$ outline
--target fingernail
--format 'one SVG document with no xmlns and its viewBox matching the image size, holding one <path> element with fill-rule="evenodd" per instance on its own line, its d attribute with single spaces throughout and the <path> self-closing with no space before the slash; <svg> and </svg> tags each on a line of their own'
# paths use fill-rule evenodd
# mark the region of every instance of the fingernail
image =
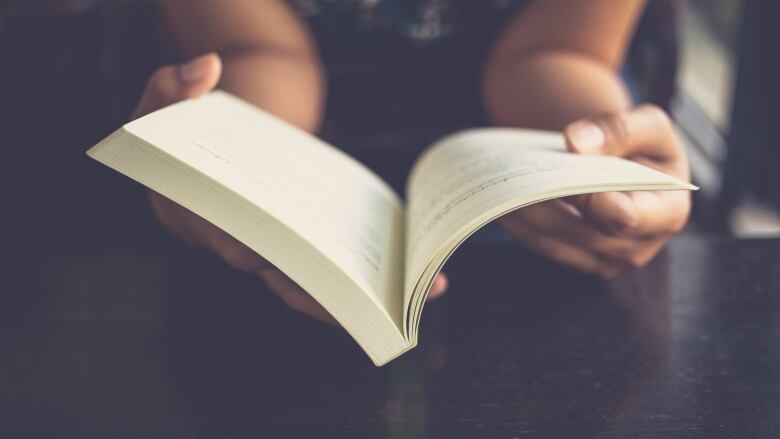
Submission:
<svg viewBox="0 0 780 439">
<path fill-rule="evenodd" d="M 597 153 L 602 151 L 606 139 L 603 130 L 593 123 L 584 121 L 574 123 L 567 128 L 568 139 L 578 152 L 589 153 Z"/>
<path fill-rule="evenodd" d="M 192 60 L 182 65 L 180 65 L 178 73 L 181 80 L 186 83 L 196 82 L 204 77 L 209 73 L 212 61 L 210 55 L 203 55 Z"/>
</svg>

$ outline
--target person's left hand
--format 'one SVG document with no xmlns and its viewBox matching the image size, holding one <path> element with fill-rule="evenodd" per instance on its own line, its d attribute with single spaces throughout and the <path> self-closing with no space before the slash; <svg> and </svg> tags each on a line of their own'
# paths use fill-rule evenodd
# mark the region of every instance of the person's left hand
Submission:
<svg viewBox="0 0 780 439">
<path fill-rule="evenodd" d="M 606 278 L 611 278 L 627 268 L 644 266 L 662 249 L 670 236 L 682 230 L 686 223 L 690 210 L 690 193 L 686 191 L 640 191 L 596 193 L 545 202 L 526 207 L 506 215 L 498 221 L 501 225 L 527 247 L 565 265 Z M 564 133 L 571 153 L 613 155 L 626 158 L 652 167 L 686 181 L 690 179 L 687 158 L 673 124 L 666 113 L 656 106 L 644 105 L 626 112 L 581 120 L 567 126 Z"/>
</svg>

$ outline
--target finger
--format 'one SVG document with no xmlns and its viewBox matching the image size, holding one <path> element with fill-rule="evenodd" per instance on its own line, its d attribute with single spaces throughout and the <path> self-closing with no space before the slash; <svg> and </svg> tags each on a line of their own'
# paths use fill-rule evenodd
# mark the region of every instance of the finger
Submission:
<svg viewBox="0 0 780 439">
<path fill-rule="evenodd" d="M 680 232 L 686 224 L 690 211 L 690 193 L 686 191 L 638 191 L 634 192 L 609 192 L 588 194 L 572 197 L 573 202 L 577 205 L 584 216 L 597 228 L 608 235 L 643 238 L 651 238 L 655 236 L 672 234 Z"/>
<path fill-rule="evenodd" d="M 272 266 L 267 260 L 245 245 L 230 235 L 199 217 L 193 217 L 190 221 L 196 221 L 198 225 L 190 225 L 207 245 L 210 249 L 220 256 L 223 260 L 231 266 L 241 271 L 250 272 L 271 268 Z"/>
<path fill-rule="evenodd" d="M 212 251 L 218 255 L 231 266 L 244 272 L 253 272 L 272 267 L 270 263 L 251 249 L 233 237 L 201 217 L 182 206 L 158 194 L 150 191 L 150 199 L 154 209 L 165 226 L 171 230 L 180 238 L 189 244 L 204 247 Z"/>
<path fill-rule="evenodd" d="M 562 200 L 555 200 L 527 207 L 515 213 L 513 218 L 549 235 L 557 236 L 566 243 L 572 246 L 595 254 L 607 260 L 619 263 L 627 268 L 637 268 L 648 264 L 663 246 L 668 236 L 655 236 L 651 238 L 639 237 L 615 237 L 602 232 L 588 223 L 574 207 Z"/>
<path fill-rule="evenodd" d="M 510 214 L 513 218 L 547 234 L 556 236 L 568 244 L 584 251 L 595 253 L 607 259 L 623 261 L 631 265 L 640 259 L 634 260 L 635 255 L 639 254 L 651 242 L 641 239 L 612 236 L 604 233 L 589 223 L 574 206 L 562 200 L 552 200 L 547 202 L 531 205 Z"/>
<path fill-rule="evenodd" d="M 296 311 L 326 323 L 333 325 L 338 325 L 338 322 L 314 299 L 278 269 L 272 268 L 258 271 L 258 275 L 263 279 L 271 290 L 284 301 L 287 306 Z"/>
<path fill-rule="evenodd" d="M 179 101 L 197 97 L 213 89 L 218 82 L 221 72 L 221 63 L 219 57 L 214 53 L 209 53 L 193 59 L 184 64 L 163 67 L 154 72 L 148 82 L 138 105 L 133 114 L 134 119 L 161 108 Z"/>
<path fill-rule="evenodd" d="M 197 237 L 182 220 L 177 208 L 182 209 L 182 208 L 156 192 L 149 190 L 148 195 L 150 205 L 155 216 L 164 227 L 182 241 L 189 245 L 196 246 L 204 246 L 199 241 Z"/>
<path fill-rule="evenodd" d="M 447 276 L 443 273 L 439 273 L 434 280 L 430 289 L 427 296 L 426 301 L 430 301 L 434 300 L 439 297 L 445 293 L 448 287 L 448 280 Z"/>
<path fill-rule="evenodd" d="M 506 216 L 498 222 L 523 244 L 531 250 L 541 254 L 557 262 L 584 272 L 594 274 L 603 278 L 611 278 L 617 275 L 622 267 L 616 262 L 606 260 L 594 254 L 582 250 L 572 246 L 551 235 L 547 235 L 543 232 L 533 228 L 519 221 L 515 220 L 510 216 Z"/>
<path fill-rule="evenodd" d="M 587 154 L 596 154 L 611 155 L 629 158 L 642 157 L 658 162 L 675 162 L 684 154 L 682 146 L 673 124 L 667 114 L 657 106 L 646 104 L 624 112 L 585 119 L 572 123 L 564 129 L 568 149 L 572 152 Z"/>
</svg>

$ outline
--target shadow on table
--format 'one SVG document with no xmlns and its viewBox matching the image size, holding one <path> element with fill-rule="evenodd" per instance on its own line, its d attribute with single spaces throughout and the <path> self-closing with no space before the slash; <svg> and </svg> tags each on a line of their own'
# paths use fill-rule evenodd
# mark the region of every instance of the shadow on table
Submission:
<svg viewBox="0 0 780 439">
<path fill-rule="evenodd" d="M 609 284 L 548 263 L 513 246 L 478 242 L 466 246 L 447 266 L 453 288 L 444 298 L 426 306 L 419 347 L 383 368 L 375 368 L 343 330 L 322 325 L 288 310 L 252 276 L 242 277 L 216 263 L 210 255 L 191 254 L 178 261 L 165 308 L 166 368 L 173 390 L 205 437 L 240 437 L 272 433 L 276 436 L 363 437 L 455 436 L 468 437 L 486 433 L 594 436 L 604 429 L 612 428 L 622 413 L 634 411 L 639 396 L 652 391 L 667 360 L 669 327 L 668 262 L 665 253 L 647 268 Z"/>
</svg>

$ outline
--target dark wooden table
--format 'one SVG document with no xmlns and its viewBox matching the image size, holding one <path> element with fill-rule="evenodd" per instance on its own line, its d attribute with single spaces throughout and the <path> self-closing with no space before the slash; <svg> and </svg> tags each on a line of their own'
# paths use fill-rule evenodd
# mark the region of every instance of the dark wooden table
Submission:
<svg viewBox="0 0 780 439">
<path fill-rule="evenodd" d="M 466 245 L 447 266 L 452 286 L 448 295 L 426 307 L 419 347 L 386 367 L 375 368 L 343 330 L 324 326 L 290 312 L 253 277 L 234 273 L 210 255 L 192 251 L 164 238 L 141 242 L 124 235 L 125 244 L 93 243 L 76 248 L 21 249 L 0 259 L 0 438 L 246 438 L 269 437 L 458 437 L 780 438 L 780 241 L 679 238 L 651 266 L 608 283 L 568 271 L 536 257 L 503 240 L 485 234 Z"/>
</svg>

